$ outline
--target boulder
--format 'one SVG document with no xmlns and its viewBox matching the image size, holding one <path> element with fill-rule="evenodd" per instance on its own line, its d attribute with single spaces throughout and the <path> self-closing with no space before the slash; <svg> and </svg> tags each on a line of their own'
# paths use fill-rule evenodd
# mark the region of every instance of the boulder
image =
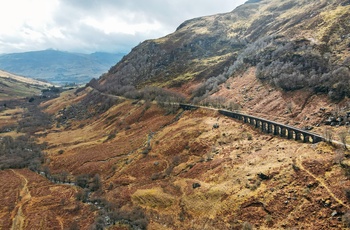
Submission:
<svg viewBox="0 0 350 230">
<path fill-rule="evenodd" d="M 192 185 L 193 189 L 195 189 L 201 187 L 200 183 L 193 183 Z"/>
</svg>

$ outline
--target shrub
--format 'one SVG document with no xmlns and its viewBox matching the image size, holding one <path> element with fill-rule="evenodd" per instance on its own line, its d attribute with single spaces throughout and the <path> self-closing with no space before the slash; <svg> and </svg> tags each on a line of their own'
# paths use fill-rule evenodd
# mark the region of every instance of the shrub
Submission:
<svg viewBox="0 0 350 230">
<path fill-rule="evenodd" d="M 346 228 L 350 227 L 350 213 L 348 210 L 344 215 L 343 213 L 342 220 L 342 221 L 345 227 L 348 227 Z"/>
<path fill-rule="evenodd" d="M 99 214 L 100 214 L 96 219 L 94 225 L 95 229 L 97 227 L 102 227 L 102 229 L 107 226 L 111 224 L 115 224 L 119 222 L 125 224 L 129 225 L 131 229 L 138 229 L 142 230 L 147 229 L 148 223 L 149 223 L 148 219 L 144 213 L 143 209 L 139 207 L 134 207 L 133 209 L 129 210 L 120 210 L 117 206 L 112 204 L 108 201 L 103 199 L 102 203 L 100 202 L 102 207 L 104 207 L 104 209 L 100 210 Z M 109 221 L 105 221 L 103 220 L 108 220 Z"/>
<path fill-rule="evenodd" d="M 0 139 L 0 169 L 19 168 L 30 167 L 31 170 L 36 171 L 38 170 L 44 158 L 44 155 L 42 151 L 46 148 L 46 144 L 37 144 L 34 139 L 27 135 L 23 135 L 25 136 L 20 136 L 15 139 L 9 136 L 6 136 Z"/>
<path fill-rule="evenodd" d="M 84 203 L 88 201 L 89 195 L 88 196 L 89 192 L 87 189 L 83 189 L 85 190 L 79 190 L 79 191 L 76 195 L 76 199 L 79 201 L 85 202 Z"/>
<path fill-rule="evenodd" d="M 105 219 L 101 216 L 100 216 L 96 218 L 94 223 L 92 227 L 93 230 L 101 230 L 105 229 L 106 223 L 105 224 Z"/>
<path fill-rule="evenodd" d="M 302 40 L 287 40 L 283 37 L 271 36 L 265 36 L 248 45 L 238 56 L 237 59 L 230 68 L 229 74 L 242 72 L 251 66 L 257 66 L 256 77 L 261 80 L 269 83 L 274 86 L 287 91 L 302 89 L 310 89 L 317 93 L 327 94 L 333 100 L 337 101 L 342 99 L 346 96 L 350 96 L 350 69 L 344 66 L 350 61 L 346 60 L 342 63 L 332 63 L 330 53 L 323 53 L 321 48 L 306 39 Z M 206 94 L 213 92 L 221 82 L 221 78 L 210 78 L 194 92 L 194 97 L 200 97 Z"/>
<path fill-rule="evenodd" d="M 83 175 L 78 175 L 76 178 L 76 185 L 82 188 L 87 188 L 89 185 L 89 175 L 85 174 L 81 174 Z"/>
<path fill-rule="evenodd" d="M 252 224 L 248 222 L 244 222 L 242 226 L 242 230 L 252 230 L 253 229 L 253 225 Z"/>
<path fill-rule="evenodd" d="M 92 181 L 89 187 L 92 192 L 96 191 L 100 189 L 102 185 L 100 176 L 98 174 L 94 174 L 96 175 L 92 178 Z"/>
<path fill-rule="evenodd" d="M 17 130 L 24 133 L 33 134 L 39 131 L 42 131 L 46 129 L 46 128 L 50 128 L 52 124 L 52 117 L 48 114 L 43 112 L 41 108 L 39 108 L 39 104 L 44 100 L 36 100 L 31 103 L 25 104 L 26 109 L 22 119 L 18 122 Z"/>
<path fill-rule="evenodd" d="M 109 134 L 107 138 L 104 142 L 109 142 L 107 141 L 111 140 L 115 138 L 117 134 L 116 133 L 113 133 Z"/>
<path fill-rule="evenodd" d="M 345 189 L 345 194 L 348 200 L 350 200 L 350 188 L 346 188 L 348 189 Z"/>
<path fill-rule="evenodd" d="M 248 133 L 247 134 L 247 140 L 252 140 L 253 138 L 252 134 Z"/>
<path fill-rule="evenodd" d="M 113 98 L 95 91 L 92 91 L 83 98 L 79 103 L 73 104 L 65 109 L 60 111 L 60 116 L 56 120 L 58 124 L 65 124 L 71 119 L 75 119 L 82 120 L 90 118 L 94 116 L 102 114 L 114 105 L 123 101 L 122 99 Z"/>
<path fill-rule="evenodd" d="M 79 230 L 80 229 L 78 224 L 77 221 L 75 221 L 70 225 L 69 230 Z"/>
</svg>

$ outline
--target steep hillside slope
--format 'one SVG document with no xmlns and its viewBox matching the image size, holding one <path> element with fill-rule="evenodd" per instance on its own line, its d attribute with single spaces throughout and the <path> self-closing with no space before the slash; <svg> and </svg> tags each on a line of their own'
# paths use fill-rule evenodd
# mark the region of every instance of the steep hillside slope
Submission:
<svg viewBox="0 0 350 230">
<path fill-rule="evenodd" d="M 0 56 L 0 68 L 6 71 L 28 77 L 45 80 L 56 84 L 75 83 L 86 83 L 94 77 L 98 77 L 102 74 L 108 71 L 110 67 L 120 60 L 123 54 L 100 53 L 85 54 L 64 52 L 55 50 L 44 50 L 42 51 L 37 51 L 21 53 L 6 54 Z"/>
<path fill-rule="evenodd" d="M 46 144 L 38 144 L 35 133 L 39 132 L 51 127 L 51 118 L 43 112 L 36 106 L 49 97 L 35 96 L 31 95 L 32 100 L 24 99 L 17 99 L 16 96 L 8 98 L 1 103 L 0 112 L 0 192 L 1 199 L 0 210 L 0 229 L 78 229 L 89 229 L 94 222 L 97 216 L 97 212 L 91 206 L 76 199 L 79 193 L 83 190 L 68 183 L 61 183 L 57 184 L 52 180 L 48 180 L 47 174 L 50 169 L 40 167 L 45 160 L 43 149 L 44 151 Z M 23 91 L 30 91 L 23 87 Z M 15 83 L 12 87 L 18 87 Z"/>
<path fill-rule="evenodd" d="M 282 229 L 291 228 L 324 229 L 328 228 L 339 229 L 349 224 L 346 218 L 349 209 L 347 191 L 350 185 L 350 181 L 344 171 L 348 164 L 342 149 L 337 149 L 324 143 L 312 145 L 263 134 L 252 127 L 223 116 L 214 111 L 202 109 L 191 111 L 176 110 L 174 114 L 166 115 L 163 109 L 152 103 L 119 99 L 110 104 L 110 108 L 94 117 L 97 108 L 89 104 L 94 98 L 107 97 L 96 92 L 90 96 L 80 91 L 78 98 L 73 92 L 64 94 L 61 98 L 45 103 L 48 112 L 58 115 L 54 129 L 46 130 L 40 141 L 48 143 L 49 167 L 52 175 L 60 175 L 64 172 L 73 178 L 82 175 L 99 175 L 102 183 L 98 191 L 92 193 L 90 199 L 107 199 L 112 210 L 108 215 L 124 225 L 127 218 L 140 228 L 155 229 L 241 229 L 248 226 L 255 226 L 261 229 Z M 74 107 L 66 107 L 65 101 L 70 101 L 77 98 Z M 76 110 L 81 102 L 86 105 L 85 111 Z M 117 224 L 110 229 L 119 229 Z"/>
<path fill-rule="evenodd" d="M 43 165 L 31 166 L 32 170 L 0 170 L 0 180 L 4 185 L 0 190 L 6 202 L 0 208 L 2 226 L 22 226 L 35 229 L 60 228 L 101 229 L 105 227 L 113 229 L 240 229 L 254 226 L 260 229 L 281 229 L 292 228 L 325 229 L 329 228 L 338 229 L 350 225 L 349 217 L 348 192 L 350 187 L 348 151 L 324 143 L 310 144 L 294 141 L 263 133 L 251 126 L 221 115 L 215 110 L 199 109 L 192 111 L 184 111 L 171 104 L 139 100 L 131 100 L 102 93 L 90 88 L 66 91 L 60 97 L 41 103 L 40 108 L 46 111 L 47 119 L 36 114 L 30 119 L 25 109 L 7 108 L 0 116 L 12 121 L 16 119 L 14 115 L 25 118 L 20 124 L 24 125 L 19 131 L 31 130 L 32 135 L 37 138 L 37 142 L 47 146 Z M 49 121 L 44 127 L 37 127 L 32 119 L 39 121 L 41 125 Z M 0 146 L 7 142 L 11 138 L 1 138 Z M 21 134 L 3 132 L 2 136 Z M 15 192 L 9 194 L 7 185 Z M 7 184 L 6 179 L 11 177 L 11 183 Z M 22 147 L 27 151 L 34 148 Z M 3 156 L 0 163 L 6 163 Z"/>
<path fill-rule="evenodd" d="M 348 87 L 341 87 L 349 84 L 348 80 L 349 72 L 350 27 L 348 22 L 350 18 L 350 3 L 346 0 L 318 1 L 314 0 L 282 1 L 260 0 L 262 1 L 250 1 L 229 13 L 193 19 L 185 22 L 173 33 L 163 38 L 146 41 L 136 47 L 106 74 L 99 79 L 99 90 L 121 94 L 133 88 L 139 88 L 146 85 L 175 88 L 182 92 L 184 88 L 189 96 L 201 99 L 218 90 L 217 86 L 223 83 L 229 78 L 238 76 L 249 67 L 257 68 L 256 76 L 259 80 L 286 91 L 301 89 L 308 89 L 330 95 L 331 99 L 338 100 L 350 95 Z"/>
</svg>

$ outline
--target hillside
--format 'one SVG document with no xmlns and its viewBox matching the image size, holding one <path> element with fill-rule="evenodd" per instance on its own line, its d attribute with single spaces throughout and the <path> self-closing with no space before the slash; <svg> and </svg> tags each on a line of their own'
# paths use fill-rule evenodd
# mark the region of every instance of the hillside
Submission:
<svg viewBox="0 0 350 230">
<path fill-rule="evenodd" d="M 21 170 L 4 170 L 0 171 L 0 181 L 7 183 L 1 183 L 0 192 L 2 199 L 0 206 L 0 226 L 4 229 L 57 229 L 63 226 L 78 226 L 77 222 L 82 229 L 88 229 L 93 222 L 95 217 L 93 213 L 89 211 L 89 206 L 75 201 L 75 194 L 78 192 L 73 188 L 66 185 L 56 185 L 39 175 L 27 169 Z"/>
<path fill-rule="evenodd" d="M 350 1 L 333 0 L 329 1 L 249 0 L 243 5 L 228 13 L 189 20 L 180 25 L 175 32 L 165 37 L 141 43 L 105 74 L 91 81 L 86 87 L 64 91 L 54 98 L 35 96 L 32 102 L 25 100 L 8 100 L 0 111 L 0 191 L 5 200 L 0 206 L 0 228 L 27 229 L 109 229 L 113 230 L 142 229 L 156 230 L 161 229 L 238 229 L 346 229 L 350 227 L 350 151 L 341 144 L 322 142 L 314 144 L 265 133 L 253 125 L 222 115 L 215 108 L 235 110 L 312 131 L 329 139 L 350 143 L 348 128 L 350 123 L 349 79 Z M 176 104 L 183 101 L 208 106 L 192 110 L 184 110 Z"/>
<path fill-rule="evenodd" d="M 263 133 L 251 126 L 221 115 L 214 110 L 199 109 L 192 111 L 184 111 L 172 105 L 158 104 L 148 101 L 136 101 L 106 95 L 87 88 L 78 92 L 74 90 L 63 92 L 60 97 L 46 101 L 34 100 L 39 106 L 34 113 L 27 113 L 29 102 L 6 108 L 0 115 L 6 121 L 15 123 L 18 118 L 25 118 L 15 132 L 1 133 L 2 137 L 12 135 L 14 144 L 12 152 L 27 150 L 27 154 L 33 154 L 35 145 L 19 135 L 31 132 L 36 139 L 37 144 L 46 145 L 44 165 L 30 165 L 31 171 L 24 169 L 5 169 L 0 172 L 0 180 L 4 186 L 0 189 L 5 201 L 0 208 L 0 222 L 3 227 L 17 226 L 21 229 L 57 229 L 101 229 L 104 225 L 111 229 L 253 229 L 278 229 L 295 228 L 318 229 L 340 229 L 350 224 L 349 219 L 348 191 L 350 187 L 348 152 L 325 143 L 311 144 L 293 141 Z M 0 148 L 7 144 L 11 138 L 0 138 Z M 0 161 L 4 168 L 4 155 Z M 7 123 L 0 123 L 2 129 Z M 6 182 L 10 178 L 11 183 Z"/>
<path fill-rule="evenodd" d="M 350 44 L 350 28 L 348 22 L 350 18 L 350 4 L 347 0 L 278 1 L 262 0 L 260 1 L 249 1 L 229 13 L 210 16 L 189 20 L 180 25 L 175 32 L 162 38 L 146 41 L 137 46 L 106 74 L 99 79 L 99 89 L 121 95 L 131 88 L 138 88 L 148 85 L 171 88 L 177 91 L 186 92 L 188 96 L 197 100 L 202 100 L 218 90 L 218 86 L 225 83 L 227 79 L 239 76 L 250 67 L 256 68 L 256 78 L 260 81 L 266 83 L 279 90 L 292 91 L 303 89 L 328 95 L 333 100 L 341 100 L 346 96 L 350 96 L 348 84 L 350 60 L 349 54 Z"/>
<path fill-rule="evenodd" d="M 241 229 L 245 226 L 254 226 L 260 229 L 278 229 L 291 228 L 324 229 L 328 228 L 339 229 L 347 225 L 348 198 L 346 192 L 350 185 L 347 172 L 347 151 L 322 143 L 314 145 L 293 141 L 263 133 L 253 127 L 223 116 L 214 111 L 202 109 L 192 111 L 174 110 L 170 114 L 165 111 L 169 108 L 147 102 L 108 97 L 90 89 L 86 89 L 77 95 L 72 92 L 65 92 L 61 97 L 42 104 L 48 113 L 57 115 L 53 129 L 49 129 L 42 133 L 40 140 L 48 144 L 48 165 L 52 176 L 59 177 L 65 173 L 70 177 L 99 175 L 102 184 L 98 191 L 92 193 L 90 199 L 105 199 L 113 205 L 111 217 L 117 220 L 128 218 L 138 227 L 150 229 Z M 92 105 L 91 101 L 101 101 L 98 107 Z M 66 106 L 71 104 L 72 99 L 75 99 L 74 107 Z M 117 225 L 110 229 L 119 229 Z"/>
<path fill-rule="evenodd" d="M 0 101 L 17 98 L 29 97 L 34 95 L 38 95 L 42 93 L 41 91 L 48 88 L 53 86 L 53 85 L 49 83 L 36 80 L 19 76 L 6 72 L 0 70 Z"/>
<path fill-rule="evenodd" d="M 21 53 L 17 53 L 0 55 L 0 69 L 16 74 L 24 76 L 47 81 L 55 84 L 76 83 L 80 84 L 89 82 L 94 77 L 98 77 L 109 70 L 110 67 L 120 60 L 123 54 L 100 53 L 85 54 L 64 52 L 55 50 L 44 50 L 42 51 L 37 51 Z"/>
</svg>

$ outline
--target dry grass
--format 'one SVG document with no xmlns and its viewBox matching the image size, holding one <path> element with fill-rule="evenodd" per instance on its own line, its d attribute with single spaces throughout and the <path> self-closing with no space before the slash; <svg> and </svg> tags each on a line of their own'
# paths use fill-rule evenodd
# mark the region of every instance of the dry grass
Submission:
<svg viewBox="0 0 350 230">
<path fill-rule="evenodd" d="M 20 119 L 24 112 L 24 109 L 22 108 L 16 108 L 14 109 L 8 109 L 1 112 L 0 113 L 0 128 L 4 130 L 4 132 L 0 133 L 0 137 L 6 136 L 10 136 L 14 138 L 25 134 L 17 132 L 15 126 L 16 128 L 19 119 Z M 5 130 L 8 129 L 9 127 L 9 130 Z"/>
<path fill-rule="evenodd" d="M 75 120 L 69 128 L 47 130 L 47 135 L 40 138 L 42 142 L 48 142 L 49 165 L 52 173 L 60 173 L 63 169 L 73 175 L 98 173 L 102 179 L 103 196 L 120 207 L 140 206 L 144 208 L 150 221 L 149 230 L 166 225 L 171 229 L 216 229 L 241 228 L 244 222 L 249 222 L 262 229 L 275 229 L 299 226 L 322 228 L 326 226 L 339 227 L 338 219 L 329 217 L 334 209 L 342 213 L 347 208 L 341 204 L 347 201 L 342 187 L 350 185 L 340 166 L 331 164 L 336 156 L 334 148 L 324 143 L 314 145 L 304 144 L 261 133 L 250 126 L 222 116 L 218 112 L 201 109 L 194 111 L 185 111 L 177 122 L 173 120 L 176 115 L 164 116 L 164 111 L 153 105 L 147 109 L 143 103 L 133 104 L 128 100 L 111 108 L 100 116 L 81 121 Z M 79 216 L 83 213 L 69 214 L 75 209 L 74 196 L 76 192 L 70 187 L 50 184 L 42 177 L 23 170 L 19 172 L 28 180 L 28 187 L 32 198 L 28 206 L 23 206 L 23 216 L 35 219 L 34 215 L 44 209 L 56 214 L 57 218 L 45 215 L 41 223 L 23 222 L 36 227 L 61 224 L 68 225 L 74 215 Z M 259 84 L 253 80 L 251 71 L 242 77 L 231 82 L 233 92 L 221 90 L 226 96 L 233 95 L 233 100 L 241 100 L 253 111 L 257 111 L 273 103 L 279 103 L 283 106 L 283 97 L 276 97 L 279 92 L 269 92 L 269 87 Z M 54 112 L 64 107 L 70 97 L 68 93 L 62 95 L 62 105 L 57 99 L 49 105 L 49 111 Z M 13 174 L 14 191 L 22 190 L 20 179 Z M 264 100 L 244 101 L 246 93 L 250 96 L 264 95 Z M 270 119 L 284 121 L 284 114 L 273 113 Z M 8 205 L 18 205 L 18 196 L 9 197 Z M 56 205 L 66 196 L 67 205 L 63 208 Z M 269 176 L 268 180 L 259 179 L 260 172 Z M 113 131 L 117 132 L 115 137 L 106 141 L 108 136 Z M 295 110 L 299 108 L 298 98 L 295 94 Z M 305 111 L 312 111 L 318 107 L 309 106 Z M 245 86 L 250 91 L 244 92 L 238 91 Z M 325 202 L 332 202 L 330 207 L 324 207 Z M 199 183 L 201 187 L 193 188 L 193 183 Z M 219 124 L 219 129 L 212 129 L 215 123 Z M 149 149 L 145 154 L 150 133 Z M 327 108 L 331 108 L 331 104 L 324 104 Z M 293 121 L 299 121 L 296 115 Z M 60 155 L 58 150 L 65 150 Z M 316 98 L 312 101 L 322 100 Z"/>
<path fill-rule="evenodd" d="M 8 109 L 1 112 L 0 113 L 0 127 L 12 125 L 17 123 L 18 120 L 23 113 L 25 111 L 21 108 L 17 108 L 15 109 Z"/>
<path fill-rule="evenodd" d="M 226 83 L 222 85 L 219 91 L 213 95 L 213 97 L 218 96 L 230 99 L 226 102 L 232 101 L 242 106 L 242 112 L 266 118 L 274 121 L 278 121 L 283 123 L 302 128 L 306 126 L 314 126 L 321 123 L 324 118 L 320 108 L 324 108 L 327 112 L 332 111 L 336 111 L 339 106 L 328 99 L 326 95 L 316 95 L 312 93 L 301 90 L 297 91 L 293 91 L 285 93 L 275 89 L 269 85 L 257 80 L 255 76 L 255 68 L 251 68 L 239 77 L 231 78 Z M 322 127 L 315 132 L 322 134 Z M 342 104 L 346 104 L 345 100 Z"/>
<path fill-rule="evenodd" d="M 82 100 L 85 95 L 91 91 L 91 88 L 87 88 L 78 94 L 75 94 L 76 89 L 66 91 L 60 94 L 60 97 L 56 98 L 57 99 L 50 100 L 41 104 L 41 106 L 46 108 L 45 112 L 52 114 L 54 114 L 63 109 L 69 106 Z"/>
<path fill-rule="evenodd" d="M 30 78 L 28 78 L 16 75 L 0 70 L 0 77 L 3 78 L 13 79 L 17 81 L 33 85 L 36 85 L 48 87 L 53 86 L 52 84 L 40 81 Z"/>
<path fill-rule="evenodd" d="M 175 202 L 175 198 L 169 194 L 163 192 L 161 188 L 153 188 L 151 189 L 137 190 L 131 197 L 133 202 L 138 205 L 144 206 L 157 209 L 161 209 L 166 208 L 172 206 Z"/>
<path fill-rule="evenodd" d="M 49 182 L 44 178 L 28 170 L 6 170 L 0 172 L 0 179 L 1 183 L 0 192 L 2 197 L 2 201 L 0 207 L 0 221 L 2 229 L 10 229 L 15 219 L 19 221 L 17 226 L 21 225 L 23 229 L 54 229 L 69 228 L 72 224 L 74 220 L 78 220 L 78 224 L 82 229 L 86 229 L 93 222 L 95 214 L 89 210 L 88 206 L 83 204 L 78 204 L 75 200 L 76 189 L 70 186 L 64 185 L 56 185 Z"/>
<path fill-rule="evenodd" d="M 1 88 L 0 97 L 0 101 L 9 100 L 16 98 L 21 98 L 30 97 L 34 95 L 39 95 L 43 89 L 44 89 L 49 87 L 53 85 L 32 79 L 26 78 L 19 76 L 14 75 L 0 70 L 0 82 Z"/>
<path fill-rule="evenodd" d="M 47 129 L 39 141 L 49 143 L 47 165 L 54 174 L 64 170 L 71 175 L 88 174 L 99 174 L 102 180 L 102 190 L 99 194 L 117 206 L 125 210 L 135 206 L 143 207 L 150 222 L 148 229 L 241 229 L 246 222 L 260 229 L 288 229 L 296 228 L 319 229 L 341 229 L 342 224 L 332 212 L 345 213 L 349 209 L 344 188 L 350 188 L 350 182 L 336 159 L 340 156 L 335 148 L 324 143 L 312 145 L 300 143 L 261 133 L 250 126 L 222 116 L 218 112 L 201 109 L 165 116 L 164 111 L 153 104 L 136 103 L 126 100 L 98 116 L 83 120 L 70 120 L 70 126 Z M 82 206 L 80 211 L 76 211 L 75 189 L 64 185 L 55 185 L 27 170 L 18 170 L 22 177 L 9 171 L 0 171 L 0 178 L 3 182 L 0 192 L 5 201 L 0 206 L 0 225 L 9 228 L 21 205 L 25 227 L 36 229 L 67 227 L 77 218 L 83 230 L 87 229 L 94 216 L 87 206 Z M 255 79 L 255 69 L 251 68 L 242 75 L 228 80 L 214 96 L 222 96 L 242 105 L 244 112 L 298 127 L 316 126 L 323 118 L 319 108 L 324 108 L 328 111 L 336 110 L 337 106 L 322 95 L 312 95 L 304 91 L 282 93 Z M 273 2 L 264 1 L 258 8 L 250 9 L 252 16 L 245 22 L 223 15 L 217 17 L 227 17 L 223 22 L 232 25 L 228 36 L 236 36 L 240 28 L 248 28 L 252 23 L 269 13 L 259 14 L 264 9 L 283 6 Z M 42 104 L 48 113 L 55 114 L 84 98 L 91 88 L 75 95 L 74 91 L 65 92 L 58 98 Z M 186 82 L 179 90 L 189 94 L 197 85 L 191 81 L 198 73 L 189 72 L 172 78 L 173 82 L 157 83 L 166 85 L 181 82 Z M 225 60 L 226 56 L 213 57 L 205 59 L 195 59 L 193 63 L 209 67 Z M 22 111 L 12 110 L 0 115 L 1 126 L 14 121 L 13 115 Z M 339 9 L 317 16 L 333 25 L 333 16 L 344 13 Z M 310 37 L 317 36 L 306 29 L 300 34 L 286 25 L 285 30 L 293 36 Z M 20 201 L 19 195 L 26 184 L 31 196 L 26 203 Z M 278 16 L 277 20 L 286 20 L 300 8 L 296 7 Z M 207 29 L 199 26 L 193 33 L 208 33 Z M 208 24 L 214 23 L 216 15 L 205 18 Z M 169 36 L 156 41 L 163 44 L 173 37 Z M 322 134 L 322 127 L 313 129 Z M 244 18 L 245 5 L 240 12 Z M 219 128 L 214 129 L 213 124 L 219 124 Z M 174 39 L 172 44 L 182 41 Z M 269 178 L 261 178 L 262 173 Z M 201 185 L 194 189 L 193 184 Z M 314 2 L 307 7 L 316 6 Z M 116 134 L 110 139 L 109 134 Z M 173 120 L 178 115 L 179 120 Z M 7 178 L 13 179 L 7 183 Z"/>
<path fill-rule="evenodd" d="M 185 111 L 177 122 L 173 120 L 176 115 L 164 116 L 164 111 L 152 104 L 149 108 L 144 103 L 133 104 L 129 100 L 111 107 L 105 114 L 82 121 L 74 120 L 69 128 L 47 130 L 47 135 L 40 138 L 41 142 L 48 142 L 49 167 L 54 174 L 64 170 L 73 175 L 98 173 L 102 178 L 104 197 L 121 207 L 142 206 L 150 220 L 149 230 L 165 225 L 172 229 L 215 229 L 240 228 L 244 222 L 249 222 L 262 229 L 275 229 L 299 226 L 322 228 L 326 226 L 339 227 L 340 225 L 336 218 L 330 218 L 333 209 L 342 212 L 346 211 L 344 187 L 350 186 L 340 166 L 331 164 L 336 156 L 335 149 L 327 144 L 321 143 L 316 145 L 304 144 L 261 133 L 250 126 L 222 116 L 218 112 L 201 109 L 194 111 Z M 301 110 L 302 102 L 299 101 L 302 95 L 295 94 L 283 95 L 256 81 L 252 69 L 240 78 L 229 80 L 231 90 L 224 88 L 216 95 L 223 95 L 243 104 L 246 111 L 264 112 L 269 119 L 288 123 L 303 121 L 303 117 L 318 110 L 320 106 L 331 109 L 333 105 L 319 96 L 312 98 L 307 106 Z M 75 191 L 69 187 L 50 184 L 42 177 L 24 171 L 20 171 L 28 181 L 28 188 L 33 199 L 21 208 L 26 220 L 42 210 L 50 210 L 51 215 L 45 215 L 42 222 L 28 221 L 23 223 L 36 227 L 54 225 L 68 225 L 74 216 L 81 217 L 82 213 L 70 214 L 77 207 L 74 198 Z M 46 104 L 50 113 L 56 112 L 68 105 L 68 101 L 73 99 L 73 92 L 67 92 L 57 99 Z M 292 117 L 283 110 L 291 100 L 293 105 L 293 111 L 301 111 L 297 116 Z M 21 191 L 22 181 L 13 174 L 13 191 Z M 6 205 L 18 205 L 18 195 L 12 197 L 7 194 L 8 198 Z M 64 208 L 57 205 L 64 196 L 67 203 Z M 265 181 L 258 177 L 261 172 L 271 178 Z M 151 133 L 150 149 L 144 154 Z M 107 141 L 108 135 L 114 131 L 115 137 Z M 316 122 L 318 118 L 315 114 L 309 121 Z M 4 214 L 4 223 L 12 224 Z M 193 188 L 193 183 L 199 183 L 201 187 Z M 219 124 L 219 129 L 212 129 L 215 123 Z M 324 207 L 325 202 L 331 202 L 331 206 Z M 13 110 L 11 114 L 21 111 Z M 82 93 L 78 98 L 84 98 Z M 268 107 L 277 109 L 271 111 Z"/>
<path fill-rule="evenodd" d="M 54 172 L 59 172 L 63 167 L 73 174 L 91 173 L 99 173 L 103 181 L 103 187 L 107 198 L 122 206 L 139 205 L 145 208 L 150 220 L 149 230 L 165 224 L 172 229 L 188 228 L 199 229 L 223 229 L 249 222 L 266 229 L 291 227 L 301 223 L 305 226 L 338 226 L 337 220 L 326 218 L 330 210 L 325 210 L 318 203 L 330 199 L 339 212 L 345 208 L 338 203 L 347 201 L 339 185 L 349 183 L 341 172 L 340 167 L 327 164 L 335 157 L 333 148 L 324 144 L 313 145 L 299 143 L 263 134 L 247 125 L 222 116 L 216 112 L 200 109 L 192 112 L 186 111 L 177 122 L 172 122 L 173 116 L 164 116 L 162 110 L 153 105 L 146 110 L 143 104 L 133 105 L 127 101 L 113 107 L 98 118 L 94 118 L 83 127 L 79 127 L 79 122 L 68 129 L 50 133 L 41 141 L 47 141 L 51 147 L 49 151 L 50 167 Z M 251 80 L 253 75 L 249 72 L 241 78 L 231 82 L 233 90 L 248 88 L 249 96 L 266 95 L 264 101 L 245 101 L 247 109 L 249 104 L 254 112 L 272 103 L 281 103 L 282 97 L 276 97 L 277 92 L 270 92 L 268 87 Z M 150 141 L 151 148 L 146 155 L 141 153 L 147 146 L 149 132 L 154 132 Z M 116 137 L 106 142 L 107 135 L 113 130 L 117 130 Z M 244 94 L 238 90 L 233 99 L 244 100 Z M 292 166 L 301 163 L 305 170 L 295 171 Z M 259 172 L 268 175 L 271 179 L 263 180 L 258 177 Z M 276 116 L 283 122 L 284 113 L 274 113 L 272 119 Z M 307 187 L 320 180 L 324 185 L 316 187 Z M 296 96 L 294 109 L 298 110 L 299 102 Z M 195 183 L 200 183 L 200 187 L 195 189 L 191 186 Z M 220 125 L 219 129 L 212 129 L 216 122 Z M 61 148 L 65 151 L 61 156 L 57 153 Z M 221 94 L 229 92 L 222 89 Z M 283 104 L 275 109 L 282 109 Z M 334 179 L 339 183 L 331 183 Z"/>
</svg>

